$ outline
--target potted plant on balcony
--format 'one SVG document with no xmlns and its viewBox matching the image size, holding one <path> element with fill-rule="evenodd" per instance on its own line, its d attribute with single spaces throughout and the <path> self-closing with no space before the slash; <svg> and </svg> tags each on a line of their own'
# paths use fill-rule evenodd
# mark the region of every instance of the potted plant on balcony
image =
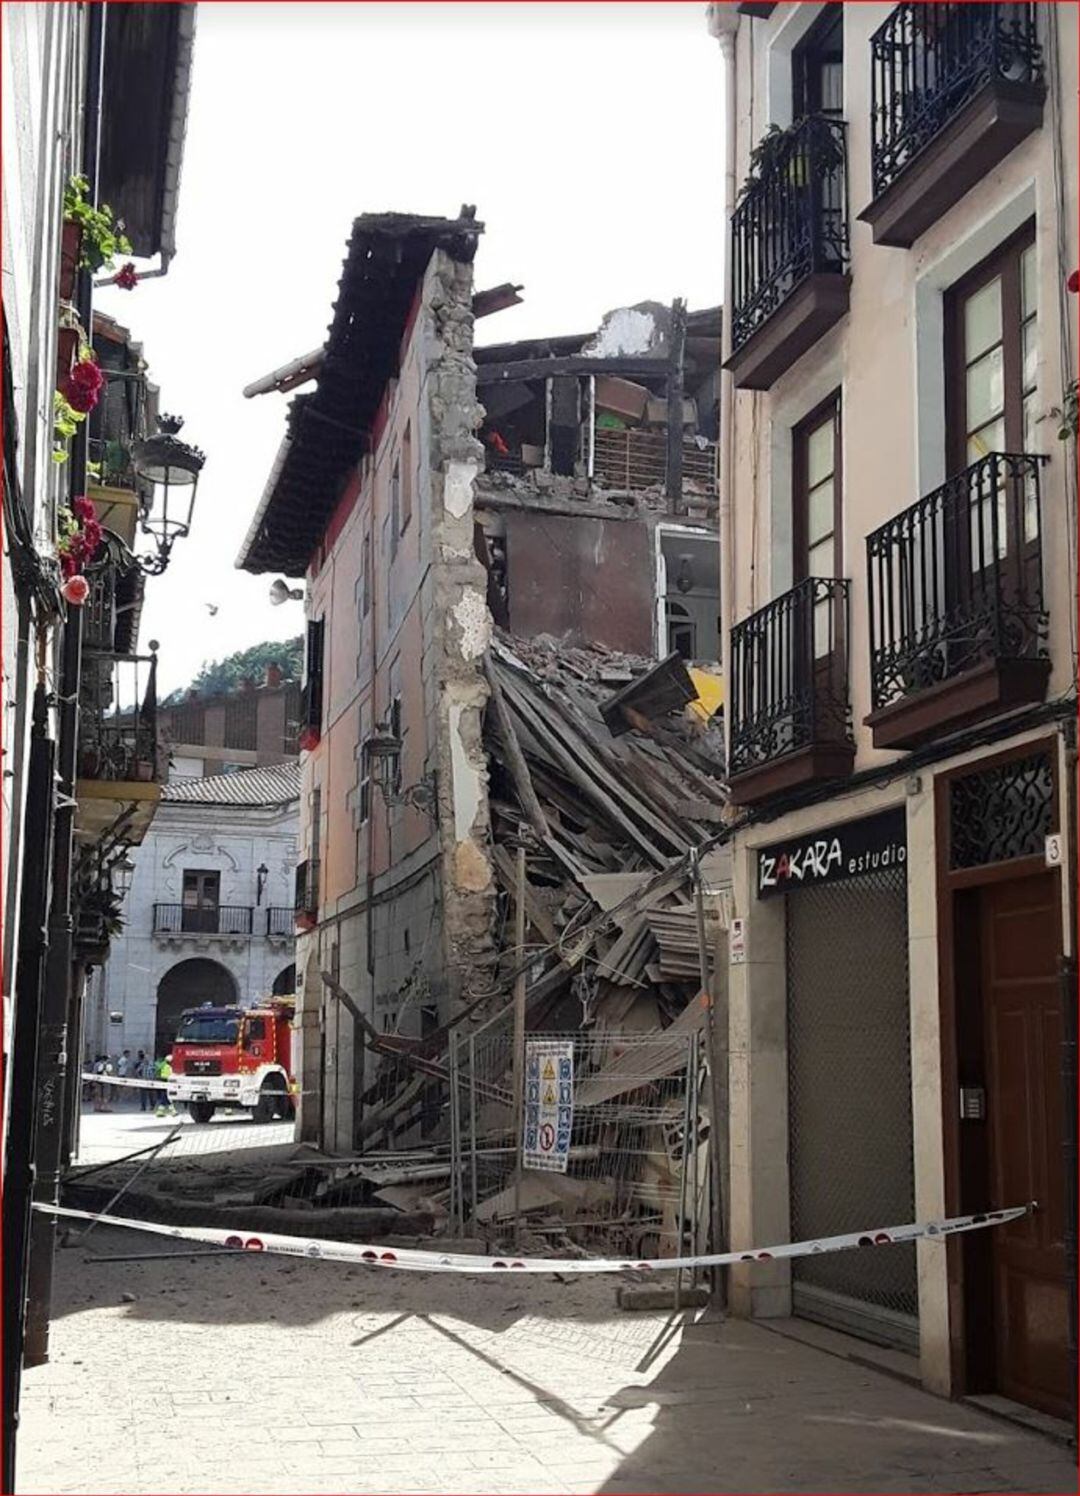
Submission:
<svg viewBox="0 0 1080 1496">
<path fill-rule="evenodd" d="M 96 206 L 87 200 L 89 181 L 84 175 L 73 175 L 65 188 L 63 206 L 64 223 L 61 248 L 60 293 L 62 299 L 70 299 L 73 294 L 76 274 L 79 269 L 110 272 L 114 271 L 114 257 L 118 254 L 131 254 L 132 246 L 124 234 L 122 221 L 114 220 L 111 208 L 105 203 Z"/>
<path fill-rule="evenodd" d="M 57 549 L 63 581 L 62 594 L 67 602 L 80 606 L 89 594 L 89 586 L 83 573 L 84 568 L 94 559 L 103 542 L 103 531 L 92 502 L 83 495 L 72 499 L 70 506 L 63 506 L 58 510 L 57 521 L 58 534 Z"/>
<path fill-rule="evenodd" d="M 748 174 L 740 191 L 740 200 L 760 184 L 769 180 L 783 171 L 789 184 L 797 189 L 806 187 L 812 174 L 827 176 L 843 165 L 844 156 L 839 132 L 825 116 L 811 115 L 804 117 L 785 129 L 772 122 L 751 153 Z"/>
</svg>

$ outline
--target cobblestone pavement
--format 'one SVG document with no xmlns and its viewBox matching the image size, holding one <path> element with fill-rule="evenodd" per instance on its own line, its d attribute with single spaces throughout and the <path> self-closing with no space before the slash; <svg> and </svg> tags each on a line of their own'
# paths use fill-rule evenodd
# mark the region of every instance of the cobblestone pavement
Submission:
<svg viewBox="0 0 1080 1496">
<path fill-rule="evenodd" d="M 613 1281 L 495 1280 L 384 1274 L 342 1265 L 233 1255 L 127 1264 L 87 1264 L 90 1247 L 61 1252 L 51 1363 L 26 1375 L 18 1489 L 21 1493 L 225 1493 L 510 1492 L 1076 1492 L 1072 1454 L 1045 1438 L 966 1406 L 949 1404 L 837 1352 L 854 1344 L 833 1336 L 831 1352 L 755 1324 L 615 1311 Z M 171 1244 L 103 1229 L 92 1238 L 96 1254 L 167 1250 Z"/>
</svg>

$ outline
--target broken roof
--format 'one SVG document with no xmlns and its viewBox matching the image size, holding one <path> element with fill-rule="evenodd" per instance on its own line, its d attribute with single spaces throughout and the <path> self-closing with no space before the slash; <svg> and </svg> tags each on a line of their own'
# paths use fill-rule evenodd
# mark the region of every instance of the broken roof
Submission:
<svg viewBox="0 0 1080 1496">
<path fill-rule="evenodd" d="M 295 397 L 289 409 L 287 432 L 236 564 L 252 573 L 275 571 L 294 578 L 303 575 L 338 501 L 342 479 L 363 454 L 388 380 L 396 374 L 401 341 L 417 285 L 436 249 L 443 249 L 457 261 L 472 262 L 483 226 L 468 206 L 454 219 L 394 213 L 364 215 L 355 219 L 314 392 Z"/>
<path fill-rule="evenodd" d="M 637 867 L 659 869 L 708 838 L 727 803 L 719 731 L 667 713 L 612 734 L 602 712 L 616 690 L 655 671 L 657 662 L 593 646 L 573 648 L 551 638 L 524 640 L 503 636 L 492 645 L 492 665 L 547 824 L 546 846 L 556 862 L 580 876 Z"/>
</svg>

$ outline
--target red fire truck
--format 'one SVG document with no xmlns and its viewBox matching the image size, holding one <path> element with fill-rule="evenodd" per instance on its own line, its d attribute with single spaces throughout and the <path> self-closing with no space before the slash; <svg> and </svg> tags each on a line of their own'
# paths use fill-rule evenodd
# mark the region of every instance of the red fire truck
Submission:
<svg viewBox="0 0 1080 1496">
<path fill-rule="evenodd" d="M 257 1122 L 291 1118 L 295 1111 L 296 1084 L 293 1071 L 291 1027 L 295 1008 L 293 997 L 263 1000 L 250 1007 L 205 1005 L 183 1011 L 170 1057 L 172 1074 L 166 1085 L 169 1101 L 185 1103 L 195 1123 L 209 1123 L 217 1107 L 249 1109 Z"/>
</svg>

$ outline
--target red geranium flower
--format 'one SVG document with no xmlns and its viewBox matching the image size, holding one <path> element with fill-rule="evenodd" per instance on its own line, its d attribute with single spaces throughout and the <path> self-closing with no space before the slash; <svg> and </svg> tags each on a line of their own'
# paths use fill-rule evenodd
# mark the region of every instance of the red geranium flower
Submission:
<svg viewBox="0 0 1080 1496">
<path fill-rule="evenodd" d="M 64 383 L 63 393 L 74 410 L 86 414 L 93 410 L 98 402 L 104 382 L 104 376 L 97 362 L 92 358 L 78 361 Z"/>
<path fill-rule="evenodd" d="M 124 289 L 134 289 L 138 282 L 138 277 L 133 262 L 127 262 L 117 273 L 114 279 L 116 285 Z"/>
<path fill-rule="evenodd" d="M 89 593 L 89 585 L 85 578 L 78 574 L 67 579 L 63 584 L 61 590 L 62 595 L 68 603 L 78 606 L 84 603 Z"/>
<path fill-rule="evenodd" d="M 60 552 L 59 558 L 61 573 L 65 580 L 70 578 L 76 574 L 78 569 L 76 560 L 72 554 L 68 551 Z"/>
<path fill-rule="evenodd" d="M 82 523 L 92 520 L 96 522 L 96 512 L 93 502 L 85 496 L 76 496 L 71 500 L 70 507 L 72 514 Z"/>
<path fill-rule="evenodd" d="M 1080 293 L 1080 268 L 1072 272 L 1067 281 L 1067 287 L 1068 291 L 1074 294 Z"/>
</svg>

